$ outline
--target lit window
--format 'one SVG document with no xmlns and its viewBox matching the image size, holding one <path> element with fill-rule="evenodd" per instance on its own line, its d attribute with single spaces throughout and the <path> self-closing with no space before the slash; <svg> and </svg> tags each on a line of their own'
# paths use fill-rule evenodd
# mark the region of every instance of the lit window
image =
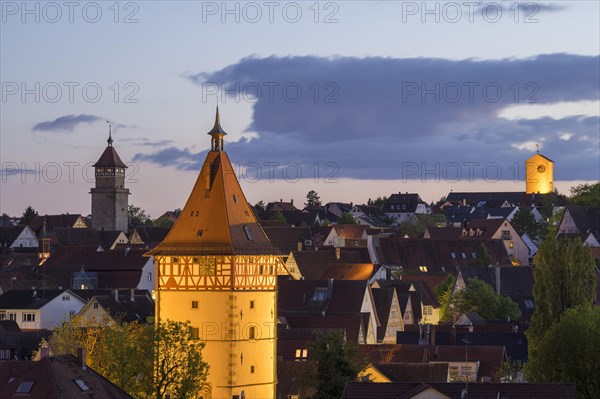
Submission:
<svg viewBox="0 0 600 399">
<path fill-rule="evenodd" d="M 90 388 L 86 385 L 84 381 L 80 379 L 76 379 L 72 380 L 74 381 L 81 390 L 81 391 L 86 392 L 90 391 Z"/>
<path fill-rule="evenodd" d="M 75 311 L 73 310 L 71 310 L 69 314 L 69 317 L 72 318 L 75 316 Z"/>
<path fill-rule="evenodd" d="M 428 270 L 427 266 L 420 266 L 419 268 L 421 272 L 427 272 Z"/>
<path fill-rule="evenodd" d="M 195 327 L 192 327 L 190 333 L 192 341 L 193 340 L 198 340 L 199 338 L 199 328 Z"/>
<path fill-rule="evenodd" d="M 304 348 L 300 348 L 295 350 L 295 360 L 298 361 L 305 361 L 307 358 L 308 353 L 308 349 Z"/>
<path fill-rule="evenodd" d="M 255 328 L 254 326 L 250 326 L 249 329 L 249 334 L 248 338 L 251 339 L 255 339 Z"/>
<path fill-rule="evenodd" d="M 248 226 L 243 226 L 244 231 L 248 240 L 252 241 L 252 235 L 250 230 Z"/>
<path fill-rule="evenodd" d="M 191 301 L 191 305 L 192 309 L 198 309 L 198 301 L 193 301 L 195 300 Z"/>
<path fill-rule="evenodd" d="M 511 240 L 509 243 L 509 248 L 512 248 L 510 249 L 514 248 L 514 244 Z"/>
<path fill-rule="evenodd" d="M 30 393 L 31 389 L 33 385 L 33 381 L 24 381 L 22 382 L 21 382 L 16 391 L 17 394 L 26 394 Z"/>
</svg>

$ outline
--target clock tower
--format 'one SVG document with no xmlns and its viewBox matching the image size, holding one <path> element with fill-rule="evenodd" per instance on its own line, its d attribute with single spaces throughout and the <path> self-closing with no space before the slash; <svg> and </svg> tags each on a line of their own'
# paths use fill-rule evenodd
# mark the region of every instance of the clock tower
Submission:
<svg viewBox="0 0 600 399">
<path fill-rule="evenodd" d="M 553 192 L 553 168 L 554 162 L 548 158 L 542 155 L 538 152 L 526 161 L 526 194 L 545 194 Z"/>
<path fill-rule="evenodd" d="M 113 141 L 111 133 L 111 126 L 109 126 L 109 137 L 107 141 L 108 144 L 101 156 L 93 166 L 95 170 L 95 187 L 91 189 L 92 203 L 92 227 L 97 230 L 120 231 L 127 233 L 128 229 L 128 218 L 127 214 L 129 190 L 124 187 L 126 166 L 120 158 L 117 152 L 113 146 Z"/>
<path fill-rule="evenodd" d="M 178 219 L 164 240 L 146 255 L 154 256 L 157 270 L 156 313 L 157 322 L 169 320 L 192 322 L 192 337 L 206 342 L 201 356 L 210 365 L 206 388 L 202 394 L 203 398 L 276 398 L 276 365 L 277 275 L 285 273 L 281 258 L 258 223 L 242 191 L 224 147 L 225 131 L 221 128 L 218 108 L 215 123 L 210 133 L 211 146 L 186 204 Z"/>
</svg>

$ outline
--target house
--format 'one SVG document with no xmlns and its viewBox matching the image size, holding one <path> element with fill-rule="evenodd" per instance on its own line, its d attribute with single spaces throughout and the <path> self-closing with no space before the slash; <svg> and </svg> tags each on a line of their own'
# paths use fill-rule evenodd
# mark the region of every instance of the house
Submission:
<svg viewBox="0 0 600 399">
<path fill-rule="evenodd" d="M 94 319 L 98 321 L 108 320 L 110 323 L 117 319 L 126 322 L 133 322 L 146 323 L 149 317 L 154 318 L 155 306 L 149 291 L 131 290 L 116 290 L 110 291 L 105 294 L 95 295 L 90 298 L 85 306 L 80 311 L 77 316 L 82 319 Z"/>
<path fill-rule="evenodd" d="M 119 244 L 123 245 L 129 242 L 128 238 L 123 231 L 110 231 L 104 230 L 99 232 L 100 244 L 104 250 L 114 250 Z"/>
<path fill-rule="evenodd" d="M 595 259 L 600 259 L 600 207 L 585 207 L 567 206 L 558 228 L 557 237 L 571 237 L 569 238 L 579 237 L 583 243 L 589 245 Z"/>
<path fill-rule="evenodd" d="M 139 226 L 132 229 L 129 233 L 129 243 L 133 245 L 145 245 L 148 249 L 154 247 L 164 240 L 164 239 L 169 232 L 171 228 L 163 227 L 157 227 Z"/>
<path fill-rule="evenodd" d="M 101 251 L 103 250 L 101 237 L 100 236 L 100 232 L 93 228 L 86 228 L 58 227 L 53 230 L 52 235 L 51 243 L 54 248 L 59 247 L 94 247 Z"/>
<path fill-rule="evenodd" d="M 409 382 L 373 383 L 363 382 L 354 382 L 350 381 L 346 385 L 341 399 L 396 399 L 400 398 L 407 399 L 447 399 L 462 398 L 493 399 L 528 399 L 533 398 L 556 399 L 574 399 L 578 398 L 575 383 L 493 383 L 485 382 L 473 383 Z"/>
<path fill-rule="evenodd" d="M 325 205 L 324 207 L 327 217 L 330 221 L 335 221 L 342 217 L 343 213 L 350 213 L 353 207 L 353 203 L 331 202 Z M 332 219 L 331 215 L 335 216 Z"/>
<path fill-rule="evenodd" d="M 288 255 L 294 251 L 310 251 L 314 250 L 314 244 L 311 229 L 308 227 L 290 227 L 286 226 L 272 227 L 268 227 L 264 226 L 263 230 L 268 237 L 271 243 L 280 250 L 282 254 Z"/>
<path fill-rule="evenodd" d="M 367 281 L 329 280 L 284 280 L 279 282 L 278 291 L 278 315 L 280 319 L 286 319 L 291 323 L 291 327 L 300 328 L 335 328 L 330 325 L 320 324 L 326 322 L 321 320 L 331 316 L 330 321 L 337 323 L 345 323 L 352 319 L 355 327 L 353 331 L 360 331 L 361 322 L 366 336 L 365 341 L 371 343 L 377 343 L 377 329 L 380 324 L 376 310 L 370 286 Z"/>
<path fill-rule="evenodd" d="M 99 251 L 94 247 L 64 247 L 58 248 L 40 268 L 40 273 L 57 281 L 58 285 L 79 289 L 83 288 L 90 289 L 129 289 L 141 287 L 147 288 L 154 280 L 151 260 L 143 256 L 146 250 L 125 248 L 111 251 Z"/>
<path fill-rule="evenodd" d="M 387 344 L 392 343 L 396 344 L 397 334 L 398 331 L 403 331 L 404 327 L 401 309 L 396 291 L 393 287 L 386 287 L 382 288 L 372 288 L 372 293 L 375 306 L 379 318 L 380 324 L 377 336 L 377 342 Z"/>
<path fill-rule="evenodd" d="M 294 206 L 294 201 L 295 200 L 291 199 L 290 202 L 285 202 L 281 198 L 279 202 L 270 202 L 266 205 L 265 212 L 265 213 L 269 215 L 275 212 L 295 211 L 300 210 Z"/>
<path fill-rule="evenodd" d="M 485 245 L 494 264 L 511 265 L 506 249 L 500 240 L 479 237 L 448 239 L 403 238 L 398 236 L 394 237 L 381 238 L 377 248 L 378 258 L 383 267 L 407 273 L 419 273 L 442 274 L 454 273 L 457 269 L 472 266 L 476 262 L 477 251 L 481 244 Z"/>
<path fill-rule="evenodd" d="M 102 399 L 133 399 L 132 397 L 105 378 L 86 365 L 84 360 L 78 359 L 71 355 L 55 356 L 44 356 L 40 361 L 19 361 L 13 360 L 0 362 L 0 397 L 7 399 L 17 398 L 40 399 L 54 398 L 59 399 L 85 399 L 89 398 Z"/>
<path fill-rule="evenodd" d="M 418 194 L 414 193 L 399 193 L 397 194 L 392 194 L 385 203 L 383 209 L 386 216 L 394 221 L 393 225 L 398 225 L 403 222 L 411 219 L 416 214 L 431 214 L 431 207 L 425 202 L 421 198 Z"/>
<path fill-rule="evenodd" d="M 161 215 L 158 219 L 162 219 L 167 220 L 174 223 L 178 220 L 177 219 L 181 213 L 182 210 L 181 209 L 177 209 L 173 211 L 167 211 Z"/>
<path fill-rule="evenodd" d="M 370 227 L 368 225 L 354 224 L 338 224 L 332 226 L 328 235 L 323 242 L 323 246 L 344 247 L 367 247 L 367 231 Z"/>
<path fill-rule="evenodd" d="M 385 288 L 390 287 L 395 289 L 400 309 L 400 316 L 402 320 L 402 324 L 405 326 L 418 324 L 422 316 L 420 302 L 420 297 L 413 284 L 409 282 L 398 280 L 377 280 L 372 285 L 372 289 Z"/>
<path fill-rule="evenodd" d="M 61 227 L 80 228 L 87 228 L 88 226 L 81 214 L 58 214 L 56 215 L 36 215 L 29 224 L 29 226 L 35 234 L 39 237 L 46 233 L 51 233 L 57 228 Z"/>
<path fill-rule="evenodd" d="M 360 345 L 359 349 L 369 362 L 373 364 L 405 363 L 414 364 L 448 363 L 449 382 L 461 381 L 477 381 L 482 378 L 493 381 L 498 381 L 498 373 L 507 359 L 505 350 L 503 346 L 476 346 L 462 347 L 450 345 Z"/>
<path fill-rule="evenodd" d="M 85 301 L 68 289 L 59 289 L 45 290 L 32 289 L 28 290 L 10 290 L 0 296 L 0 320 L 15 320 L 21 330 L 31 330 L 52 329 L 61 325 L 63 321 L 68 321 L 78 313 L 85 306 Z"/>
<path fill-rule="evenodd" d="M 38 246 L 38 240 L 36 236 L 29 226 L 23 225 L 16 225 L 18 226 L 4 227 L 0 227 L 0 254 L 11 252 L 29 252 L 37 250 Z"/>
<path fill-rule="evenodd" d="M 285 265 L 287 270 L 296 278 L 314 279 L 318 280 L 322 279 L 351 280 L 369 280 L 378 270 L 378 266 L 372 263 L 367 248 L 333 248 L 329 249 L 323 249 L 316 251 L 292 251 L 291 255 L 287 258 Z"/>
<path fill-rule="evenodd" d="M 497 240 L 501 240 L 504 245 L 513 265 L 529 265 L 529 248 L 508 220 L 504 219 L 477 219 L 471 221 L 463 228 L 461 237 L 466 238 L 477 237 L 481 237 L 485 239 Z"/>
<path fill-rule="evenodd" d="M 468 205 L 475 207 L 490 204 L 497 206 L 501 204 L 512 207 L 521 206 L 531 206 L 540 207 L 552 201 L 554 206 L 559 206 L 564 205 L 564 198 L 559 197 L 554 199 L 554 193 L 546 194 L 528 194 L 524 191 L 519 192 L 450 192 L 446 197 L 446 201 L 453 204 Z"/>
</svg>

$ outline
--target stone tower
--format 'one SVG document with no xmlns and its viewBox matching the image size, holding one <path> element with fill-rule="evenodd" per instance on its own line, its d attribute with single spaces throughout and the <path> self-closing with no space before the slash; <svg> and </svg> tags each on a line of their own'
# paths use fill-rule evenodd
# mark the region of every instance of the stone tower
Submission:
<svg viewBox="0 0 600 399">
<path fill-rule="evenodd" d="M 156 322 L 165 320 L 192 321 L 192 335 L 206 342 L 202 355 L 210 368 L 204 398 L 276 398 L 276 361 L 277 279 L 278 267 L 283 268 L 280 257 L 259 225 L 242 191 L 227 154 L 223 150 L 223 136 L 227 133 L 221 128 L 218 108 L 215 123 L 210 133 L 212 145 L 182 213 L 164 240 L 147 254 L 154 256 L 157 269 Z"/>
<path fill-rule="evenodd" d="M 529 194 L 545 194 L 553 192 L 553 168 L 554 162 L 538 152 L 526 161 L 526 167 L 525 171 L 526 175 L 526 193 Z"/>
<path fill-rule="evenodd" d="M 128 219 L 127 215 L 129 190 L 124 187 L 125 179 L 125 170 L 127 167 L 120 158 L 113 145 L 113 140 L 111 136 L 111 128 L 109 125 L 109 137 L 107 141 L 108 145 L 97 162 L 93 166 L 95 169 L 95 187 L 91 189 L 92 203 L 92 227 L 98 230 L 102 230 L 113 231 L 118 230 L 127 233 L 128 229 Z"/>
</svg>

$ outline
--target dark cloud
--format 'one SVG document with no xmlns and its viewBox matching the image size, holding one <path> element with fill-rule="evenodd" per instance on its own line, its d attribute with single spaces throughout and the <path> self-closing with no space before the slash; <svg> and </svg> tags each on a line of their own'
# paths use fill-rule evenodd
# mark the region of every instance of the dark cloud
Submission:
<svg viewBox="0 0 600 399">
<path fill-rule="evenodd" d="M 101 117 L 93 115 L 83 114 L 78 115 L 67 115 L 59 117 L 52 121 L 47 121 L 38 123 L 33 127 L 33 131 L 58 131 L 63 130 L 71 132 L 78 124 L 85 123 L 92 123 L 102 119 Z"/>
<path fill-rule="evenodd" d="M 122 139 L 119 141 L 125 142 L 129 142 L 135 145 L 145 146 L 152 147 L 165 147 L 173 144 L 173 140 L 165 140 L 167 139 L 159 140 L 152 140 L 145 138 L 124 138 L 126 139 Z"/>
<path fill-rule="evenodd" d="M 318 163 L 319 168 L 330 162 L 338 167 L 337 176 L 363 178 L 420 178 L 429 171 L 440 174 L 445 165 L 475 162 L 482 169 L 489 164 L 499 164 L 504 171 L 500 177 L 505 180 L 523 176 L 511 171 L 516 163 L 518 169 L 531 154 L 530 150 L 520 150 L 514 147 L 530 141 L 542 143 L 542 152 L 557 161 L 555 179 L 597 179 L 599 118 L 572 116 L 557 120 L 551 118 L 510 120 L 499 117 L 501 111 L 511 105 L 527 103 L 551 104 L 563 101 L 598 100 L 600 87 L 600 57 L 559 54 L 551 54 L 526 59 L 476 60 L 365 58 L 273 57 L 244 59 L 219 71 L 186 76 L 202 88 L 203 96 L 214 92 L 215 85 L 223 84 L 228 94 L 222 107 L 222 123 L 227 130 L 227 110 L 235 106 L 235 100 L 253 102 L 253 118 L 248 130 L 258 132 L 259 138 L 225 144 L 232 157 L 243 164 L 254 162 L 277 162 L 282 165 L 300 163 L 306 171 L 303 177 L 311 177 L 310 166 Z M 135 158 L 183 169 L 199 169 L 204 154 L 171 147 L 152 154 L 138 154 Z M 407 168 L 418 164 L 418 173 L 407 176 Z M 566 132 L 574 135 L 568 142 L 558 137 Z M 486 172 L 479 170 L 476 177 L 482 177 Z"/>
</svg>

